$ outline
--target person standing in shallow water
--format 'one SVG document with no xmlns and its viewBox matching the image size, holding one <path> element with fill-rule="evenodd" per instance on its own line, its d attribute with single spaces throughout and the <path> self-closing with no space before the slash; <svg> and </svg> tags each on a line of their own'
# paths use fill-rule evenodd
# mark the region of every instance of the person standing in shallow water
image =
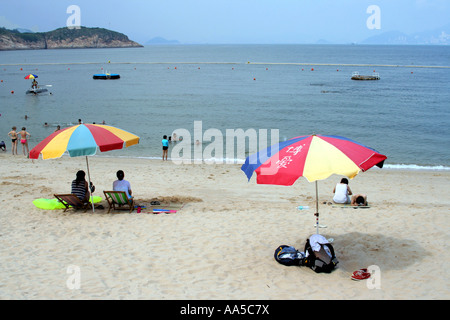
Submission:
<svg viewBox="0 0 450 320">
<path fill-rule="evenodd" d="M 18 155 L 17 148 L 18 133 L 16 132 L 16 128 L 17 127 L 13 126 L 11 131 L 8 134 L 8 135 L 12 140 L 12 154 L 14 155 Z"/>
<path fill-rule="evenodd" d="M 24 155 L 26 156 L 29 154 L 28 139 L 31 135 L 27 132 L 25 127 L 22 127 L 22 129 L 19 133 L 19 134 L 21 138 L 20 142 L 21 142 Z"/>
<path fill-rule="evenodd" d="M 167 135 L 164 135 L 162 140 L 162 144 L 163 154 L 162 158 L 163 162 L 165 160 L 167 161 L 168 154 L 169 142 L 167 138 Z"/>
</svg>

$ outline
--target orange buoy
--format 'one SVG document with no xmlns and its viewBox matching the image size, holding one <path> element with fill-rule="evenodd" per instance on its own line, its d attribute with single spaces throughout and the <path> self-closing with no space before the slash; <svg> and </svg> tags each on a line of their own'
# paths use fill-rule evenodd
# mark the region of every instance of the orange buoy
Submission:
<svg viewBox="0 0 450 320">
<path fill-rule="evenodd" d="M 314 71 L 314 68 L 311 68 L 311 71 Z"/>
<path fill-rule="evenodd" d="M 253 80 L 256 80 L 256 78 L 253 78 Z"/>
<path fill-rule="evenodd" d="M 14 91 L 12 89 L 11 94 L 14 94 Z"/>
<path fill-rule="evenodd" d="M 24 68 L 20 68 L 21 72 L 23 69 Z"/>
</svg>

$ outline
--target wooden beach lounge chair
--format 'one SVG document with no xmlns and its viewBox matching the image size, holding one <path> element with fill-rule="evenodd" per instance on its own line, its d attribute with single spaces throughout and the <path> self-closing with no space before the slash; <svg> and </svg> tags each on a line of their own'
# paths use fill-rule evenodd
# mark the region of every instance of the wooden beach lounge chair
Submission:
<svg viewBox="0 0 450 320">
<path fill-rule="evenodd" d="M 90 202 L 84 203 L 75 195 L 73 194 L 54 194 L 54 195 L 64 206 L 64 212 L 66 212 L 69 208 L 73 208 L 77 210 L 80 209 L 84 209 L 84 212 L 86 212 L 90 205 Z"/>
<path fill-rule="evenodd" d="M 103 191 L 106 199 L 109 205 L 109 208 L 108 213 L 112 210 L 110 209 L 117 210 L 122 210 L 129 209 L 130 214 L 133 211 L 134 207 L 134 202 L 132 198 L 128 199 L 126 192 L 122 191 Z"/>
</svg>

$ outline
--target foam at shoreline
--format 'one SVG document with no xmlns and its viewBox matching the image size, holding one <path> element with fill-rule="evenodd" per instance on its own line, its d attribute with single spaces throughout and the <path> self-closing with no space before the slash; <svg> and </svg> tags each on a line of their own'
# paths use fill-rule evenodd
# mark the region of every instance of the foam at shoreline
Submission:
<svg viewBox="0 0 450 320">
<path fill-rule="evenodd" d="M 405 164 L 385 164 L 382 169 L 403 170 L 418 170 L 449 171 L 450 167 L 441 165 L 427 165 Z M 233 159 L 225 158 L 221 159 L 211 158 L 209 159 L 184 159 L 186 164 L 199 164 L 203 163 L 208 164 L 244 164 L 246 159 Z M 161 157 L 151 156 L 117 156 L 99 155 L 95 155 L 99 157 L 114 158 L 144 159 L 153 160 L 161 160 Z M 375 167 L 371 168 L 376 170 L 381 168 Z M 170 158 L 167 160 L 171 161 L 174 160 Z"/>
</svg>

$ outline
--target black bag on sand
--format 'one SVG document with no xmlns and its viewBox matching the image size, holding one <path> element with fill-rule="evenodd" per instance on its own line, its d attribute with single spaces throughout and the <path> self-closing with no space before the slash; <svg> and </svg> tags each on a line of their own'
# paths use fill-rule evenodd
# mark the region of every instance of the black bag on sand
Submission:
<svg viewBox="0 0 450 320">
<path fill-rule="evenodd" d="M 304 265 L 309 267 L 317 273 L 323 272 L 326 273 L 330 273 L 336 266 L 339 262 L 336 257 L 333 246 L 330 243 L 320 244 L 320 251 L 314 251 L 310 245 L 310 241 L 308 238 L 305 247 L 305 255 L 307 256 L 304 260 Z"/>
<path fill-rule="evenodd" d="M 294 247 L 286 245 L 281 245 L 275 250 L 274 255 L 275 260 L 281 264 L 288 266 L 299 266 L 303 265 L 304 254 L 301 252 L 295 249 Z"/>
</svg>

